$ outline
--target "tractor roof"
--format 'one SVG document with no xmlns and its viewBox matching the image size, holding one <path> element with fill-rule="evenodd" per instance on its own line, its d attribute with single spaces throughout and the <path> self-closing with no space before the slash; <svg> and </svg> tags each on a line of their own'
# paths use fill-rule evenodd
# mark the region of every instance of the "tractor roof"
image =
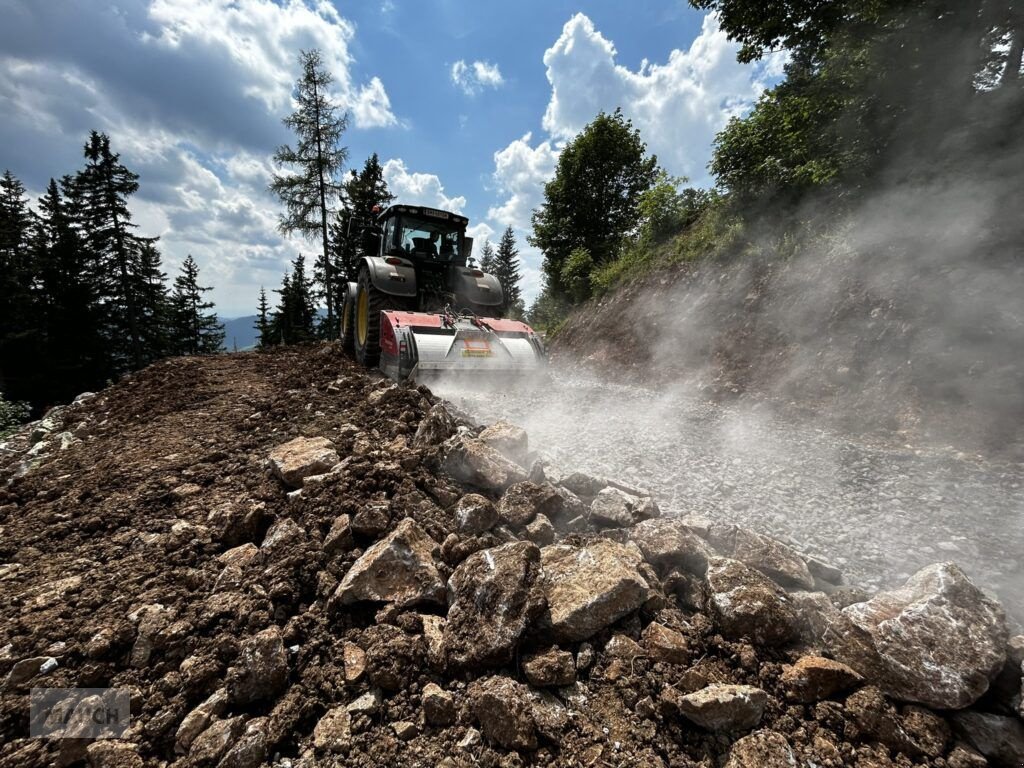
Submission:
<svg viewBox="0 0 1024 768">
<path fill-rule="evenodd" d="M 468 218 L 460 215 L 439 209 L 420 206 L 416 206 L 400 204 L 391 206 L 382 212 L 378 217 L 378 221 L 382 221 L 392 216 L 400 214 L 410 214 L 426 218 L 448 221 L 452 222 L 461 227 L 468 225 Z"/>
</svg>

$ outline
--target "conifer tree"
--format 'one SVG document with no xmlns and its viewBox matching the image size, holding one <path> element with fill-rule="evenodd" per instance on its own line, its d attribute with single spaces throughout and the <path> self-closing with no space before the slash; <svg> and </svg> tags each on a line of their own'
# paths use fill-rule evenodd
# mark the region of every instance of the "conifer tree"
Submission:
<svg viewBox="0 0 1024 768">
<path fill-rule="evenodd" d="M 486 273 L 495 275 L 496 269 L 495 250 L 492 244 L 489 240 L 485 240 L 481 252 L 479 268 Z"/>
<path fill-rule="evenodd" d="M 315 336 L 314 322 L 316 311 L 313 295 L 313 281 L 306 277 L 304 256 L 300 254 L 292 263 L 292 270 L 284 276 L 281 289 L 276 291 L 280 297 L 278 306 L 273 315 L 271 323 L 271 335 L 276 342 L 286 344 L 300 343 L 312 340 Z"/>
<path fill-rule="evenodd" d="M 172 297 L 173 317 L 173 340 L 178 354 L 192 355 L 217 353 L 222 350 L 225 333 L 223 325 L 219 323 L 216 313 L 209 312 L 215 304 L 203 300 L 203 294 L 212 289 L 199 285 L 199 269 L 193 257 L 189 254 L 182 265 L 179 275 L 175 278 Z"/>
<path fill-rule="evenodd" d="M 284 145 L 277 149 L 274 159 L 279 168 L 288 168 L 287 173 L 274 175 L 270 188 L 284 203 L 286 211 L 280 218 L 279 229 L 283 234 L 298 233 L 309 238 L 320 238 L 323 250 L 314 264 L 314 276 L 326 301 L 329 334 L 334 336 L 335 270 L 329 247 L 328 222 L 340 190 L 337 179 L 347 155 L 347 149 L 338 145 L 347 125 L 347 114 L 339 114 L 337 105 L 331 102 L 327 92 L 333 78 L 324 68 L 319 50 L 301 51 L 299 58 L 302 73 L 296 85 L 295 98 L 297 109 L 282 122 L 296 134 L 296 146 Z"/>
<path fill-rule="evenodd" d="M 6 170 L 0 180 L 0 391 L 7 392 L 14 400 L 23 397 L 32 386 L 25 372 L 38 360 L 38 340 L 35 336 L 36 320 L 33 316 L 32 280 L 28 243 L 31 218 L 23 183 Z"/>
<path fill-rule="evenodd" d="M 355 268 L 362 244 L 361 237 L 363 229 L 374 224 L 375 207 L 385 208 L 396 198 L 389 191 L 377 153 L 373 153 L 358 173 L 353 169 L 342 187 L 342 205 L 332 226 L 332 241 L 339 273 L 342 279 L 352 281 L 356 279 Z"/>
<path fill-rule="evenodd" d="M 502 285 L 503 297 L 502 312 L 507 316 L 522 317 L 524 313 L 524 306 L 519 285 L 521 278 L 517 247 L 512 227 L 508 226 L 503 234 L 494 257 L 494 274 Z"/>
<path fill-rule="evenodd" d="M 257 319 L 254 327 L 258 333 L 256 344 L 257 348 L 265 348 L 273 344 L 269 305 L 265 289 L 261 286 L 259 298 Z"/>
</svg>

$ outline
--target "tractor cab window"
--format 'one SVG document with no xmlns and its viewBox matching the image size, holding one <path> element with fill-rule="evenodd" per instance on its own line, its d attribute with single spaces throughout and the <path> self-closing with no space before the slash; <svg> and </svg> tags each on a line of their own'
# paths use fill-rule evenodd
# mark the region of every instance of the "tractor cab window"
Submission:
<svg viewBox="0 0 1024 768">
<path fill-rule="evenodd" d="M 459 256 L 460 240 L 460 231 L 450 223 L 409 216 L 402 216 L 399 229 L 399 246 L 408 256 L 431 259 L 447 262 L 453 261 Z"/>
</svg>

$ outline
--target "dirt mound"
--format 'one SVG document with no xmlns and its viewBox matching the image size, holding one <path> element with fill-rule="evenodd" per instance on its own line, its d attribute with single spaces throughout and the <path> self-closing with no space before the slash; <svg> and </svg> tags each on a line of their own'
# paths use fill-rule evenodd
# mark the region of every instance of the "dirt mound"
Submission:
<svg viewBox="0 0 1024 768">
<path fill-rule="evenodd" d="M 57 413 L 11 440 L 0 460 L 0 765 L 25 766 L 83 763 L 95 766 L 436 765 L 840 766 L 983 766 L 984 760 L 953 733 L 971 738 L 970 717 L 955 726 L 913 702 L 925 685 L 912 667 L 942 672 L 943 689 L 924 691 L 957 703 L 976 702 L 987 738 L 1011 756 L 1020 682 L 1019 638 L 1008 644 L 1001 611 L 949 566 L 869 604 L 837 585 L 839 573 L 765 537 L 701 520 L 665 520 L 645 491 L 533 461 L 524 435 L 507 424 L 484 431 L 453 416 L 426 390 L 392 383 L 358 369 L 329 345 L 278 352 L 163 361 Z M 29 688 L 119 688 L 131 692 L 132 725 L 119 740 L 29 740 Z M 934 657 L 889 649 L 884 628 L 871 623 L 883 611 L 912 636 L 944 632 L 948 652 Z M 898 693 L 886 690 L 885 670 L 896 663 L 901 671 Z"/>
</svg>

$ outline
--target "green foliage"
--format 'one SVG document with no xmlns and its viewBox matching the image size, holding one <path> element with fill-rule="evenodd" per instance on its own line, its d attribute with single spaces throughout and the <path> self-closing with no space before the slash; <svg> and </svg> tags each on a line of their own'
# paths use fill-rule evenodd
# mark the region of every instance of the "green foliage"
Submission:
<svg viewBox="0 0 1024 768">
<path fill-rule="evenodd" d="M 571 310 L 571 306 L 565 297 L 555 293 L 546 285 L 526 313 L 525 319 L 534 329 L 544 333 L 550 338 L 555 335 L 564 323 Z"/>
<path fill-rule="evenodd" d="M 17 430 L 18 427 L 29 420 L 30 416 L 30 408 L 28 403 L 17 401 L 12 402 L 5 399 L 2 393 L 0 393 L 0 440 L 5 438 Z"/>
<path fill-rule="evenodd" d="M 306 277 L 305 258 L 300 254 L 292 263 L 292 270 L 284 276 L 281 288 L 276 291 L 280 297 L 278 306 L 274 312 L 270 324 L 270 337 L 275 344 L 292 344 L 312 341 L 316 336 L 314 322 L 316 314 L 313 292 L 313 281 Z"/>
<path fill-rule="evenodd" d="M 209 311 L 214 307 L 213 302 L 204 302 L 202 296 L 212 288 L 200 286 L 198 278 L 198 266 L 192 256 L 188 255 L 182 266 L 180 273 L 175 279 L 171 300 L 173 312 L 173 343 L 177 354 L 193 355 L 217 353 L 222 350 L 224 338 L 224 327 L 219 322 L 215 313 Z"/>
<path fill-rule="evenodd" d="M 512 227 L 508 226 L 503 234 L 493 258 L 493 270 L 484 269 L 485 272 L 492 272 L 498 279 L 503 289 L 503 303 L 501 308 L 503 316 L 513 316 L 517 311 L 521 317 L 523 302 L 519 285 L 521 278 L 517 247 Z"/>
<path fill-rule="evenodd" d="M 581 248 L 588 253 L 594 265 L 603 265 L 616 259 L 625 240 L 638 227 L 640 198 L 654 183 L 658 175 L 656 158 L 646 156 L 646 147 L 632 123 L 617 110 L 612 114 L 600 113 L 560 154 L 554 178 L 545 185 L 545 201 L 533 214 L 533 234 L 529 242 L 544 253 L 543 267 L 548 287 L 554 293 L 568 294 L 569 287 L 564 281 L 567 274 L 577 274 L 578 270 L 563 271 L 573 251 Z"/>
<path fill-rule="evenodd" d="M 484 273 L 493 274 L 495 271 L 495 251 L 493 245 L 489 240 L 485 240 L 481 250 L 481 254 L 479 267 Z"/>
<path fill-rule="evenodd" d="M 353 169 L 342 186 L 342 202 L 331 229 L 331 239 L 339 273 L 347 281 L 355 281 L 358 258 L 364 253 L 366 241 L 364 235 L 367 229 L 376 227 L 376 208 L 383 210 L 396 198 L 389 191 L 377 153 L 373 153 L 358 173 Z"/>
<path fill-rule="evenodd" d="M 270 309 L 265 289 L 261 286 L 258 303 L 257 314 L 257 319 L 254 327 L 258 333 L 256 344 L 257 348 L 262 349 L 272 345 L 274 342 L 272 336 L 272 328 L 270 316 Z"/>
<path fill-rule="evenodd" d="M 591 294 L 591 275 L 595 267 L 593 259 L 589 251 L 579 246 L 573 250 L 563 264 L 559 278 L 559 282 L 567 296 L 575 303 L 581 303 L 589 298 Z"/>
<path fill-rule="evenodd" d="M 334 259 L 329 248 L 329 221 L 341 190 L 337 177 L 347 156 L 347 149 L 339 145 L 349 119 L 328 97 L 328 89 L 334 78 L 324 69 L 321 53 L 317 50 L 300 52 L 299 61 L 302 72 L 295 89 L 296 111 L 283 119 L 284 125 L 294 132 L 297 142 L 295 146 L 282 145 L 275 151 L 274 160 L 278 168 L 288 169 L 284 174 L 274 174 L 270 187 L 285 206 L 285 212 L 279 219 L 279 229 L 283 234 L 298 233 L 308 238 L 321 240 L 322 250 L 314 266 L 314 278 L 320 286 L 320 294 L 326 299 L 328 332 L 334 334 L 334 307 L 337 296 Z"/>
</svg>

